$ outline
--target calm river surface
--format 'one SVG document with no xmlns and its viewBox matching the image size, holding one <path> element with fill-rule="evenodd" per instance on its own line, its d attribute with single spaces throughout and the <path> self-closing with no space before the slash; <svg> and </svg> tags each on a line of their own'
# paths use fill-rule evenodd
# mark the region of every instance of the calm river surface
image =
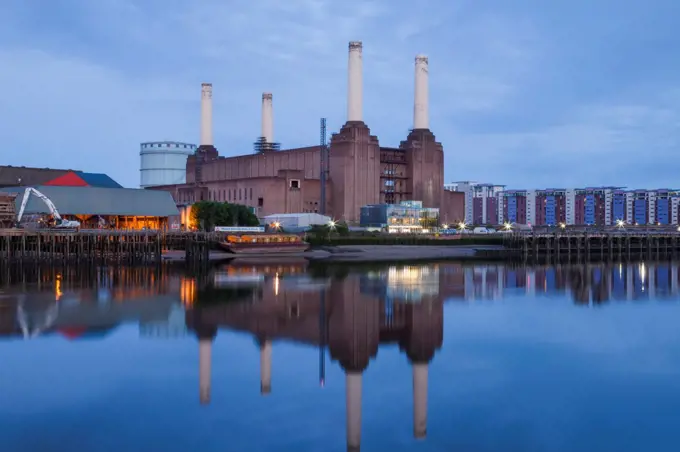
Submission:
<svg viewBox="0 0 680 452">
<path fill-rule="evenodd" d="M 321 451 L 425 451 L 633 451 L 656 452 L 680 450 L 680 344 L 679 264 L 637 263 L 529 267 L 514 265 L 441 263 L 407 266 L 309 267 L 306 261 L 264 265 L 256 262 L 220 266 L 196 277 L 179 268 L 0 269 L 0 451 L 103 451 Z"/>
</svg>

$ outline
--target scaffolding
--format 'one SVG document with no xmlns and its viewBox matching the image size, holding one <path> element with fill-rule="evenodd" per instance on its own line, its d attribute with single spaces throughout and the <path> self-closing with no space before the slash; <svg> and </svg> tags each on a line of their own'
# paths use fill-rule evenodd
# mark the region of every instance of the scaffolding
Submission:
<svg viewBox="0 0 680 452">
<path fill-rule="evenodd" d="M 258 154 L 263 153 L 280 151 L 281 147 L 280 143 L 272 142 L 268 142 L 265 137 L 259 137 L 254 143 L 254 152 Z"/>
<path fill-rule="evenodd" d="M 381 172 L 380 176 L 381 182 L 381 190 L 380 192 L 384 199 L 384 204 L 396 204 L 407 199 L 407 195 L 411 193 L 406 191 L 406 181 L 409 177 L 405 176 L 406 168 L 406 157 L 403 150 L 396 148 L 380 148 L 380 154 Z"/>
</svg>

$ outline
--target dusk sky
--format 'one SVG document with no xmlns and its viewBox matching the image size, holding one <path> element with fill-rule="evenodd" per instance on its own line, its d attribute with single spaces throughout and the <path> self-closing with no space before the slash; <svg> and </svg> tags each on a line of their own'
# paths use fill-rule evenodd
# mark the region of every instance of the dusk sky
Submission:
<svg viewBox="0 0 680 452">
<path fill-rule="evenodd" d="M 139 186 L 139 142 L 169 140 L 198 143 L 200 82 L 214 83 L 214 142 L 222 156 L 252 153 L 252 143 L 260 133 L 261 92 L 274 93 L 274 136 L 286 149 L 319 143 L 319 117 L 327 117 L 329 132 L 337 131 L 346 119 L 347 47 L 349 40 L 364 41 L 364 119 L 383 146 L 398 146 L 412 125 L 414 56 L 422 52 L 430 57 L 430 126 L 445 150 L 445 181 L 474 180 L 523 188 L 619 185 L 631 188 L 680 187 L 675 159 L 680 150 L 680 37 L 678 0 L 489 0 L 483 1 L 429 0 L 1 0 L 0 5 L 0 139 L 3 149 L 0 164 L 68 168 L 107 173 L 126 187 Z"/>
</svg>

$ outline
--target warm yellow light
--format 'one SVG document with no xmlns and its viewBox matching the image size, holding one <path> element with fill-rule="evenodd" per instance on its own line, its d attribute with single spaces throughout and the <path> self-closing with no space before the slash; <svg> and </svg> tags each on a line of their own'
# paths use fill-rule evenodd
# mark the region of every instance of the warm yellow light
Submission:
<svg viewBox="0 0 680 452">
<path fill-rule="evenodd" d="M 560 223 L 559 225 L 561 229 L 566 229 L 566 224 L 564 223 Z"/>
<path fill-rule="evenodd" d="M 449 225 L 447 224 L 442 224 L 442 229 L 448 229 L 449 227 Z"/>
<path fill-rule="evenodd" d="M 196 291 L 196 282 L 194 279 L 186 278 L 182 278 L 180 281 L 180 300 L 184 306 L 188 307 L 193 305 L 195 301 Z"/>
<path fill-rule="evenodd" d="M 460 222 L 458 225 L 459 228 L 461 229 L 465 229 L 466 227 L 466 226 L 465 222 Z"/>
<path fill-rule="evenodd" d="M 55 301 L 59 301 L 63 294 L 62 290 L 61 289 L 61 280 L 60 275 L 57 275 L 57 278 L 55 284 Z"/>
<path fill-rule="evenodd" d="M 331 229 L 334 229 L 335 228 L 337 223 L 335 222 L 337 221 L 331 220 L 330 220 L 328 224 Z"/>
<path fill-rule="evenodd" d="M 512 227 L 511 223 L 505 223 L 504 225 L 504 229 L 509 231 L 510 229 L 511 231 Z"/>
</svg>

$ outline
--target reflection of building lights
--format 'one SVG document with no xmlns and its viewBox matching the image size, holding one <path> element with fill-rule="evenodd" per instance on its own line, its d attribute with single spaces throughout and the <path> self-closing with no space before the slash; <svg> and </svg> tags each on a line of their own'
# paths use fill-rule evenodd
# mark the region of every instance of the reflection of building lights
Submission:
<svg viewBox="0 0 680 452">
<path fill-rule="evenodd" d="M 434 294 L 439 292 L 439 269 L 434 267 L 405 266 L 401 267 L 391 266 L 388 270 L 386 276 L 383 272 L 387 291 L 387 297 L 397 300 L 412 302 L 421 300 L 425 294 Z"/>
<path fill-rule="evenodd" d="M 190 306 L 194 304 L 195 300 L 196 287 L 196 283 L 195 279 L 191 278 L 182 278 L 180 281 L 180 299 L 183 305 Z"/>
<path fill-rule="evenodd" d="M 640 276 L 642 287 L 642 291 L 644 291 L 645 287 L 644 287 L 646 280 L 646 267 L 644 262 L 639 265 L 639 268 Z"/>
<path fill-rule="evenodd" d="M 388 278 L 397 283 L 406 283 L 421 282 L 422 278 L 430 274 L 430 268 L 426 267 L 404 266 L 406 267 L 399 268 L 393 266 L 388 269 Z"/>
<path fill-rule="evenodd" d="M 61 279 L 58 274 L 57 277 L 55 284 L 55 301 L 59 301 L 63 294 L 62 290 L 61 289 Z"/>
<path fill-rule="evenodd" d="M 274 277 L 274 292 L 275 296 L 278 296 L 279 292 L 279 288 L 280 282 L 279 273 L 277 272 Z"/>
</svg>

